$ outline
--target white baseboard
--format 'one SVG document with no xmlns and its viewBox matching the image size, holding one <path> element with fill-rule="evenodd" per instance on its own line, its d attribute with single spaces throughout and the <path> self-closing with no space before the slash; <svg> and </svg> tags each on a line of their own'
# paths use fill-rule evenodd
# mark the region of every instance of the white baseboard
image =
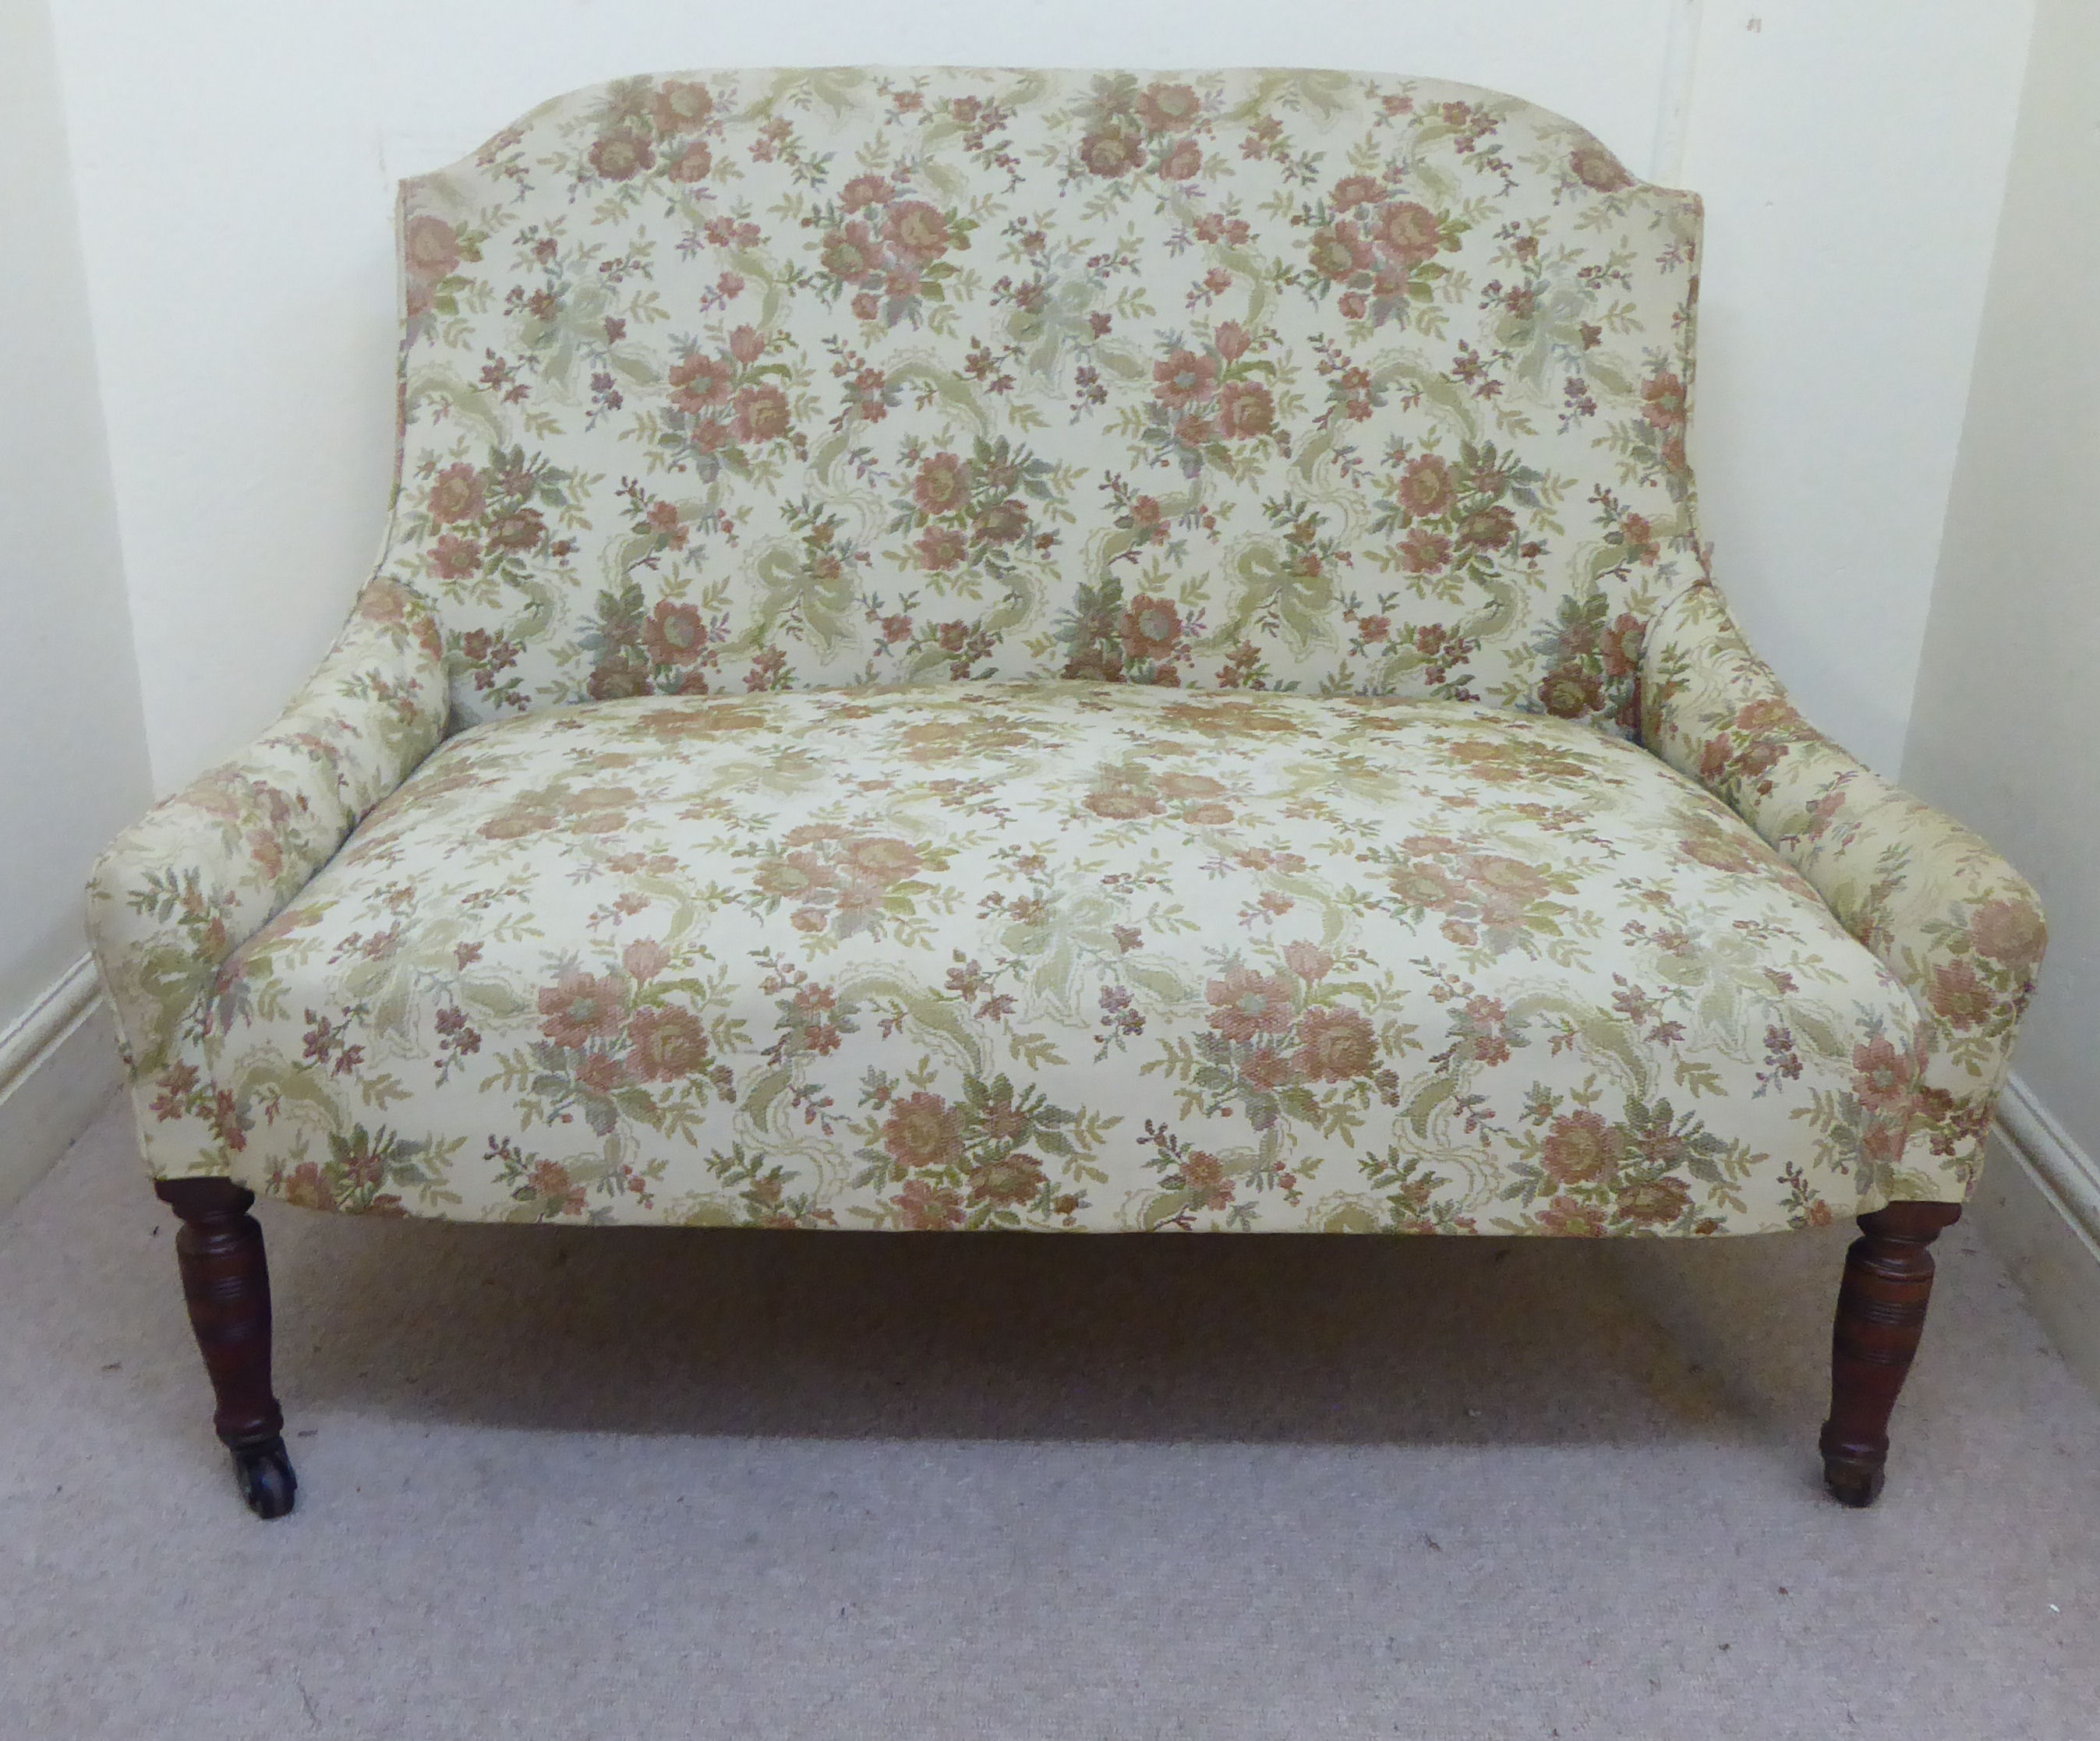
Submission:
<svg viewBox="0 0 2100 1741">
<path fill-rule="evenodd" d="M 90 959 L 84 957 L 24 1014 L 0 1033 L 0 1213 L 3 1213 L 45 1175 L 121 1082 L 112 1018 Z"/>
<path fill-rule="evenodd" d="M 1970 1206 L 1970 1217 L 2020 1284 L 2031 1306 L 2069 1364 L 2097 1395 L 2100 1395 L 2100 1166 L 2045 1110 L 2023 1082 L 2014 1077 L 2003 1094 L 1981 1183 Z"/>
</svg>

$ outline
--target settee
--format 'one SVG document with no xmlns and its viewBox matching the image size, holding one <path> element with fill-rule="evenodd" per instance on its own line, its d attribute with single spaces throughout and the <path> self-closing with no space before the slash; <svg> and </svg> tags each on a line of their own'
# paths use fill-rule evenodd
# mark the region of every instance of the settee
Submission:
<svg viewBox="0 0 2100 1741">
<path fill-rule="evenodd" d="M 266 1517 L 291 1506 L 254 1193 L 336 1212 L 587 1225 L 1681 1236 L 1771 1233 L 1861 1218 L 1840 1291 L 1825 1479 L 1851 1504 L 1879 1490 L 1890 1413 L 1924 1320 L 1934 1235 L 1961 1213 L 2045 940 L 2031 889 L 1979 838 L 1888 784 L 1808 725 L 1732 625 L 1700 543 L 1688 456 L 1701 225 L 1695 196 L 1639 182 L 1589 133 L 1527 104 L 1468 86 L 1321 72 L 1103 73 L 852 69 L 629 77 L 558 98 L 399 194 L 399 460 L 384 551 L 332 650 L 273 729 L 128 830 L 93 873 L 89 919 L 156 1188 L 181 1219 L 180 1267 L 243 1494 Z"/>
</svg>

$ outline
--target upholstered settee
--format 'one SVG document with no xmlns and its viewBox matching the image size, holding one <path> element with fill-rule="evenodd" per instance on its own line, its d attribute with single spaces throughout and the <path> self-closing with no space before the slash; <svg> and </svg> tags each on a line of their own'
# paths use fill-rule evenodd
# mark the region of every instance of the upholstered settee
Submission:
<svg viewBox="0 0 2100 1741">
<path fill-rule="evenodd" d="M 1687 457 L 1701 220 L 1694 196 L 1639 183 L 1587 132 L 1483 90 L 1337 73 L 826 70 L 633 77 L 559 98 L 400 194 L 399 448 L 385 550 L 333 650 L 274 729 L 128 831 L 94 873 L 90 919 L 157 1188 L 182 1218 L 183 1272 L 245 1493 L 265 1516 L 290 1505 L 254 1192 L 322 1210 L 466 1219 L 810 1228 L 1686 1236 L 1763 1233 L 1863 1218 L 1841 1294 L 1826 1477 L 1852 1503 L 1878 1489 L 1889 1413 L 1923 1320 L 1932 1234 L 1960 1213 L 2045 940 L 2032 891 L 1981 840 L 1893 788 L 1808 726 L 1737 633 L 1705 568 Z"/>
</svg>

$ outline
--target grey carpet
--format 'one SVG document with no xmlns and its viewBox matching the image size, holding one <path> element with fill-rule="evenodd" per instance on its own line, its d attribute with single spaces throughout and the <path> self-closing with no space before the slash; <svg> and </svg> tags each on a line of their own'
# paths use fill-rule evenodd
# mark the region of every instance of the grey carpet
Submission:
<svg viewBox="0 0 2100 1741">
<path fill-rule="evenodd" d="M 303 1488 L 294 1517 L 265 1526 L 242 1511 L 208 1425 L 209 1395 L 177 1302 L 168 1217 L 147 1192 L 129 1131 L 112 1107 L 0 1228 L 0 1729 L 6 1737 L 820 1737 L 1292 1738 L 2089 1738 L 2100 1730 L 2100 1410 L 2049 1349 L 1987 1248 L 1958 1227 L 1946 1240 L 1934 1321 L 1901 1412 L 1891 1488 L 1877 1510 L 1850 1514 L 1821 1499 L 1811 1457 L 1842 1233 L 1684 1246 L 1549 1243 L 576 1232 L 372 1223 L 265 1207 L 279 1311 L 279 1379 Z"/>
</svg>

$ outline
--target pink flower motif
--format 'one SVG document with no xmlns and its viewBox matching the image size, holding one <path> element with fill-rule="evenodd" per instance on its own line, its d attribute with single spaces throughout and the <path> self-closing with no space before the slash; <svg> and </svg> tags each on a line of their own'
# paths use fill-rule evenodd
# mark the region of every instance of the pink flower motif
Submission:
<svg viewBox="0 0 2100 1741">
<path fill-rule="evenodd" d="M 1088 135 L 1079 145 L 1079 158 L 1091 174 L 1104 179 L 1118 179 L 1136 167 L 1140 161 L 1140 142 L 1131 134 L 1113 129 Z"/>
<path fill-rule="evenodd" d="M 960 1192 L 951 1187 L 938 1186 L 920 1177 L 908 1181 L 895 1200 L 903 1227 L 911 1231 L 946 1231 L 959 1226 L 964 1219 L 964 1207 Z"/>
<path fill-rule="evenodd" d="M 1224 1209 L 1232 1202 L 1236 1188 L 1218 1157 L 1204 1151 L 1191 1152 L 1183 1162 L 1179 1175 L 1181 1188 L 1188 1192 L 1198 1207 L 1211 1210 Z"/>
<path fill-rule="evenodd" d="M 1310 1081 L 1343 1082 L 1369 1073 L 1376 1064 L 1379 1054 L 1375 1034 L 1366 1018 L 1356 1012 L 1316 1007 L 1307 1010 L 1299 1029 L 1301 1043 L 1295 1060 L 1299 1073 Z"/>
<path fill-rule="evenodd" d="M 1157 660 L 1171 656 L 1184 630 L 1177 606 L 1171 600 L 1140 594 L 1132 602 L 1123 619 L 1119 631 L 1125 656 L 1133 660 Z"/>
<path fill-rule="evenodd" d="M 1914 1063 L 1909 1054 L 1899 1049 L 1884 1036 L 1856 1046 L 1851 1060 L 1855 1073 L 1855 1094 L 1861 1107 L 1870 1113 L 1895 1113 L 1908 1107 L 1914 1073 Z"/>
<path fill-rule="evenodd" d="M 689 665 L 699 659 L 708 645 L 708 635 L 704 619 L 696 606 L 660 601 L 642 629 L 642 642 L 653 663 L 660 665 Z"/>
<path fill-rule="evenodd" d="M 1666 432 L 1681 430 L 1687 420 L 1687 397 L 1683 382 L 1674 372 L 1664 371 L 1650 378 L 1643 386 L 1643 418 L 1653 426 Z"/>
<path fill-rule="evenodd" d="M 555 1214 L 581 1214 L 586 1207 L 587 1197 L 583 1187 L 575 1184 L 565 1167 L 551 1160 L 537 1161 L 529 1178 L 528 1189 L 546 1212 Z"/>
<path fill-rule="evenodd" d="M 933 261 L 954 245 L 954 236 L 946 218 L 933 206 L 922 201 L 908 201 L 890 207 L 884 228 L 885 239 L 906 259 L 924 264 Z"/>
<path fill-rule="evenodd" d="M 647 939 L 640 939 L 629 944 L 623 953 L 622 964 L 630 976 L 644 983 L 662 972 L 669 963 L 671 958 L 668 951 L 660 941 Z"/>
<path fill-rule="evenodd" d="M 1608 194 L 1631 187 L 1634 179 L 1608 148 L 1593 140 L 1577 146 L 1571 154 L 1570 166 L 1577 179 L 1595 191 Z"/>
<path fill-rule="evenodd" d="M 1542 1158 L 1544 1171 L 1558 1185 L 1577 1185 L 1595 1183 L 1611 1178 L 1626 1161 L 1626 1136 L 1622 1129 L 1608 1123 L 1600 1114 L 1586 1109 L 1555 1118 L 1542 1144 Z"/>
<path fill-rule="evenodd" d="M 1374 251 L 1355 221 L 1345 221 L 1316 231 L 1309 247 L 1313 270 L 1331 280 L 1343 281 L 1373 267 Z"/>
<path fill-rule="evenodd" d="M 920 1091 L 896 1103 L 880 1134 L 885 1152 L 901 1169 L 936 1169 L 952 1166 L 963 1157 L 963 1131 L 960 1110 L 930 1091 Z"/>
<path fill-rule="evenodd" d="M 922 513 L 938 518 L 958 512 L 967 504 L 968 491 L 967 465 L 960 456 L 949 452 L 933 455 L 923 463 L 913 486 L 914 498 Z"/>
<path fill-rule="evenodd" d="M 442 579 L 459 579 L 474 573 L 479 568 L 482 553 L 479 541 L 449 533 L 439 538 L 430 553 L 430 564 L 435 573 Z"/>
<path fill-rule="evenodd" d="M 1418 527 L 1408 533 L 1401 547 L 1401 564 L 1408 572 L 1419 575 L 1441 572 L 1449 561 L 1452 548 L 1449 538 Z"/>
<path fill-rule="evenodd" d="M 955 566 L 963 561 L 968 553 L 968 543 L 961 533 L 949 527 L 929 527 L 915 546 L 923 566 L 930 571 L 942 572 Z"/>
<path fill-rule="evenodd" d="M 736 432 L 739 441 L 761 443 L 781 439 L 789 434 L 792 421 L 788 401 L 780 389 L 769 385 L 742 390 L 736 397 L 735 416 Z"/>
<path fill-rule="evenodd" d="M 673 405 L 689 416 L 700 416 L 709 408 L 727 402 L 735 374 L 728 364 L 718 359 L 695 355 L 687 358 L 673 365 L 668 377 Z"/>
<path fill-rule="evenodd" d="M 713 102 L 707 89 L 696 82 L 667 80 L 655 92 L 651 103 L 651 116 L 659 134 L 668 134 L 695 130 L 705 124 L 713 111 Z"/>
<path fill-rule="evenodd" d="M 408 220 L 404 231 L 404 252 L 407 270 L 412 277 L 434 282 L 451 275 L 461 263 L 456 231 L 452 224 L 430 214 L 417 214 Z"/>
<path fill-rule="evenodd" d="M 1375 232 L 1378 242 L 1408 267 L 1420 264 L 1433 258 L 1442 245 L 1442 231 L 1438 218 L 1427 208 L 1415 202 L 1398 202 L 1380 209 Z"/>
<path fill-rule="evenodd" d="M 1174 181 L 1188 181 L 1200 174 L 1202 166 L 1202 150 L 1194 139 L 1183 139 L 1177 143 L 1162 164 L 1159 172 L 1164 179 Z"/>
<path fill-rule="evenodd" d="M 672 181 L 687 185 L 701 182 L 712 170 L 712 154 L 709 148 L 704 141 L 695 141 L 688 145 L 671 162 L 668 172 Z"/>
<path fill-rule="evenodd" d="M 601 136 L 590 148 L 588 158 L 597 174 L 607 180 L 624 181 L 652 167 L 655 160 L 654 148 L 645 138 L 620 129 Z"/>
<path fill-rule="evenodd" d="M 2039 911 L 2029 902 L 1997 899 L 1984 906 L 1974 917 L 1970 928 L 1979 952 L 2014 971 L 2025 971 L 2040 963 L 2047 942 L 2046 924 Z"/>
<path fill-rule="evenodd" d="M 688 1011 L 648 1009 L 637 1013 L 629 1030 L 633 1069 L 645 1080 L 673 1081 L 692 1076 L 705 1068 L 710 1047 L 704 1025 L 697 1016 Z"/>
<path fill-rule="evenodd" d="M 1193 87 L 1186 84 L 1156 82 L 1148 86 L 1140 95 L 1136 106 L 1140 120 L 1149 131 L 1184 131 L 1195 125 L 1201 116 L 1201 101 Z"/>
<path fill-rule="evenodd" d="M 1335 965 L 1335 957 L 1325 949 L 1308 941 L 1299 941 L 1286 945 L 1283 952 L 1286 963 L 1294 974 L 1308 982 L 1317 982 L 1331 972 Z"/>
<path fill-rule="evenodd" d="M 1601 1205 L 1586 1205 L 1563 1193 L 1537 1212 L 1537 1221 L 1546 1233 L 1563 1236 L 1599 1237 L 1605 1236 L 1605 1212 Z"/>
<path fill-rule="evenodd" d="M 895 195 L 896 190 L 891 183 L 879 175 L 861 175 L 846 183 L 840 196 L 840 204 L 846 211 L 853 212 L 871 207 L 885 206 Z"/>
<path fill-rule="evenodd" d="M 1221 433 L 1230 439 L 1247 439 L 1272 433 L 1274 422 L 1274 408 L 1268 389 L 1258 384 L 1232 381 L 1221 389 L 1219 403 L 1219 425 Z"/>
<path fill-rule="evenodd" d="M 1185 349 L 1175 351 L 1167 360 L 1154 364 L 1155 397 L 1171 408 L 1180 408 L 1209 400 L 1216 390 L 1218 365 L 1214 359 Z"/>
<path fill-rule="evenodd" d="M 1448 462 L 1435 454 L 1423 454 L 1409 461 L 1398 483 L 1398 492 L 1403 506 L 1411 516 L 1436 518 L 1447 513 L 1457 502 L 1457 484 Z"/>
<path fill-rule="evenodd" d="M 867 223 L 855 220 L 827 235 L 820 255 L 824 269 L 846 284 L 862 284 L 880 276 L 882 267 L 876 238 Z"/>
<path fill-rule="evenodd" d="M 918 850 L 906 841 L 890 836 L 876 836 L 849 842 L 840 857 L 844 867 L 856 879 L 885 888 L 912 877 L 924 866 Z"/>
<path fill-rule="evenodd" d="M 441 524 L 476 519 L 483 511 L 485 500 L 483 484 L 479 472 L 470 465 L 462 462 L 446 467 L 439 474 L 432 487 L 430 508 L 431 519 Z"/>
<path fill-rule="evenodd" d="M 1289 1032 L 1295 1016 L 1289 992 L 1280 980 L 1238 967 L 1206 986 L 1206 998 L 1212 1007 L 1209 1023 L 1228 1042 L 1247 1042 L 1264 1034 L 1274 1035 Z"/>
<path fill-rule="evenodd" d="M 545 1035 L 557 1045 L 580 1048 L 595 1038 L 612 1037 L 620 1032 L 624 1014 L 624 1004 L 613 981 L 571 969 L 562 973 L 554 986 L 540 990 L 536 996 Z"/>
</svg>

